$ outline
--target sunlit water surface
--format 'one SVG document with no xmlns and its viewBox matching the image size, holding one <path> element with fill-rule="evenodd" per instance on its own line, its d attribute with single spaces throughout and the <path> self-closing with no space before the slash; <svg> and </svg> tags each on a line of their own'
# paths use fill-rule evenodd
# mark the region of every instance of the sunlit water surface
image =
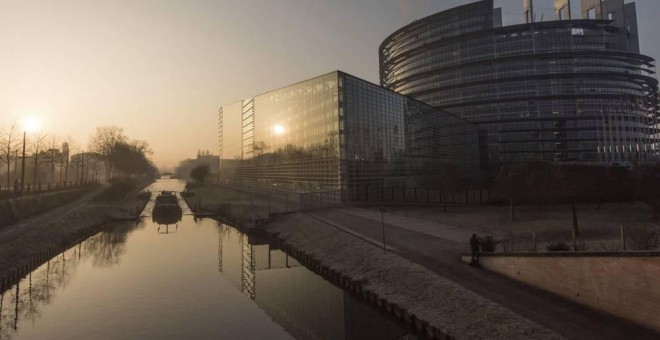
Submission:
<svg viewBox="0 0 660 340">
<path fill-rule="evenodd" d="M 264 339 L 395 339 L 411 337 L 400 325 L 303 267 L 296 260 L 262 240 L 210 219 L 196 219 L 186 214 L 178 225 L 156 225 L 149 217 L 143 217 L 138 224 L 116 224 L 51 259 L 0 295 L 0 339 L 158 339 L 181 338 Z M 181 180 L 161 179 L 149 187 L 151 191 L 182 190 L 184 184 Z"/>
</svg>

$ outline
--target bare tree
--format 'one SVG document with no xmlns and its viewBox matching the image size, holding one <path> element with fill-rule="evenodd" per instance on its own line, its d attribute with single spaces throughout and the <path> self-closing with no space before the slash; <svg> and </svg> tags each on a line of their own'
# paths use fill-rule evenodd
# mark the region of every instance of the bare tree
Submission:
<svg viewBox="0 0 660 340">
<path fill-rule="evenodd" d="M 17 130 L 17 125 L 14 123 L 7 128 L 0 131 L 0 160 L 6 164 L 7 173 L 7 177 L 6 182 L 8 187 L 10 184 L 10 165 L 13 157 L 16 163 L 15 157 L 16 153 L 14 152 L 18 149 L 20 142 L 20 138 L 19 134 Z"/>
<path fill-rule="evenodd" d="M 44 148 L 45 148 L 48 136 L 45 132 L 40 132 L 35 134 L 31 139 L 30 147 L 30 151 L 33 155 L 34 164 L 33 168 L 33 172 L 32 181 L 33 185 L 37 184 L 37 171 L 40 155 Z"/>
<path fill-rule="evenodd" d="M 123 129 L 115 126 L 105 126 L 103 127 L 97 127 L 95 134 L 91 138 L 89 145 L 90 150 L 100 154 L 103 158 L 106 170 L 106 182 L 110 178 L 113 172 L 113 169 L 110 157 L 117 143 L 122 142 L 126 142 L 127 138 L 124 133 Z"/>
</svg>

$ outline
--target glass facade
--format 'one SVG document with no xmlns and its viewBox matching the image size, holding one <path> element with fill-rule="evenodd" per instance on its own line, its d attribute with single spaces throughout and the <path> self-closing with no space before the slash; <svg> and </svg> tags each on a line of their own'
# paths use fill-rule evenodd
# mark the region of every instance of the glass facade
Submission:
<svg viewBox="0 0 660 340">
<path fill-rule="evenodd" d="M 494 12 L 492 0 L 484 0 L 433 15 L 415 22 L 393 33 L 380 45 L 380 73 L 382 86 L 448 111 L 477 124 L 487 132 L 484 147 L 490 168 L 496 171 L 501 164 L 534 161 L 584 161 L 624 163 L 636 160 L 658 159 L 660 148 L 657 137 L 658 119 L 658 89 L 653 59 L 637 53 L 637 39 L 614 25 L 624 17 L 613 20 L 572 20 L 541 22 L 497 28 L 499 10 Z"/>
<path fill-rule="evenodd" d="M 422 103 L 341 72 L 334 72 L 247 99 L 240 103 L 241 111 L 236 109 L 237 103 L 220 109 L 220 135 L 224 164 L 233 163 L 231 180 L 272 189 L 300 192 L 339 192 L 343 201 L 357 201 L 366 199 L 365 195 L 370 189 L 382 187 L 418 187 L 423 170 L 434 165 L 451 163 L 468 176 L 478 176 L 478 128 L 471 123 Z M 234 143 L 228 141 L 228 131 L 241 130 L 240 137 L 233 134 Z M 238 137 L 241 141 L 239 150 L 235 141 Z"/>
</svg>

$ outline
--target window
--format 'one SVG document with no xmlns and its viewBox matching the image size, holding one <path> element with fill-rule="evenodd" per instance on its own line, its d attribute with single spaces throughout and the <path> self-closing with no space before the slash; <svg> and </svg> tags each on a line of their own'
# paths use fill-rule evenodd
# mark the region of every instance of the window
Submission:
<svg viewBox="0 0 660 340">
<path fill-rule="evenodd" d="M 587 10 L 587 19 L 596 19 L 596 9 L 594 8 L 590 8 L 592 9 Z"/>
<path fill-rule="evenodd" d="M 608 12 L 608 19 L 610 20 L 614 20 L 614 12 L 610 12 L 609 14 Z"/>
</svg>

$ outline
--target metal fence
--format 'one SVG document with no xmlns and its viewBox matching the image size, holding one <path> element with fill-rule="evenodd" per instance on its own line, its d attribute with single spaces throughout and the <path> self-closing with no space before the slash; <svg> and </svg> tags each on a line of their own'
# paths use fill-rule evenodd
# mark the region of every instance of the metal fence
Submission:
<svg viewBox="0 0 660 340">
<path fill-rule="evenodd" d="M 580 251 L 602 251 L 606 252 L 617 251 L 647 251 L 660 250 L 660 226 L 652 223 L 633 223 L 616 227 L 606 226 L 582 228 L 577 235 L 570 229 L 521 232 L 502 232 L 494 234 L 489 241 L 494 245 L 495 251 L 508 252 Z"/>
<path fill-rule="evenodd" d="M 0 197 L 5 198 L 18 196 L 28 194 L 44 193 L 45 192 L 61 190 L 73 188 L 77 188 L 100 183 L 97 181 L 86 181 L 84 182 L 66 182 L 58 183 L 36 184 L 28 184 L 24 187 L 22 192 L 18 189 L 11 186 L 4 186 L 0 185 Z"/>
<path fill-rule="evenodd" d="M 444 191 L 437 189 L 411 188 L 401 187 L 390 187 L 388 188 L 371 188 L 366 191 L 366 195 L 359 197 L 357 201 L 378 202 L 424 203 L 439 204 L 445 203 L 450 204 L 464 204 L 477 205 L 484 204 L 493 198 L 491 191 L 483 189 L 468 189 L 456 191 Z"/>
</svg>

